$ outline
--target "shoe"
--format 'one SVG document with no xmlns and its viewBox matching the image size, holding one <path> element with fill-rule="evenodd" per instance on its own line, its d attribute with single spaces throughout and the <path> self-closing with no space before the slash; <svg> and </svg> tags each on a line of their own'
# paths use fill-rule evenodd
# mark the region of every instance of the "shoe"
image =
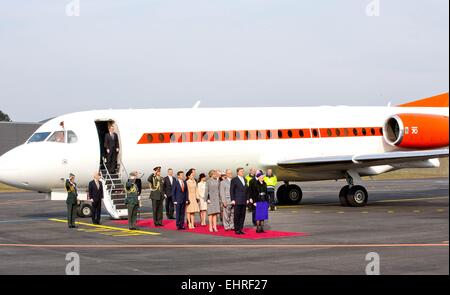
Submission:
<svg viewBox="0 0 450 295">
<path fill-rule="evenodd" d="M 242 235 L 246 233 L 242 231 L 238 232 Z"/>
</svg>

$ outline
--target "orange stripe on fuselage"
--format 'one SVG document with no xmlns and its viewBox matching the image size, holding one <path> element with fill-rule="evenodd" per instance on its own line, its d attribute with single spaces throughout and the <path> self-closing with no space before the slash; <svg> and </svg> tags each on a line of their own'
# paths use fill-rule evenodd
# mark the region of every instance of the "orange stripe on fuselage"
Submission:
<svg viewBox="0 0 450 295">
<path fill-rule="evenodd" d="M 144 133 L 137 144 L 158 144 L 194 142 L 220 142 L 231 141 L 254 140 L 269 140 L 315 138 L 359 137 L 376 136 L 382 136 L 382 127 L 353 127 L 351 128 L 315 128 L 264 130 L 239 130 L 217 131 L 180 132 Z"/>
<path fill-rule="evenodd" d="M 443 94 L 442 94 L 427 98 L 399 105 L 399 107 L 449 107 L 449 93 L 445 93 Z"/>
</svg>

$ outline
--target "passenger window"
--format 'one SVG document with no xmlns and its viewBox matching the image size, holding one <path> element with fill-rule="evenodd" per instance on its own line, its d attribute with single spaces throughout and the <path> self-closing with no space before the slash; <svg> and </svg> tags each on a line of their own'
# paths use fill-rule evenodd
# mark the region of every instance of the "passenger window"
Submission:
<svg viewBox="0 0 450 295">
<path fill-rule="evenodd" d="M 68 131 L 67 135 L 68 137 L 68 143 L 70 144 L 78 142 L 78 138 L 76 134 L 72 131 Z"/>
<path fill-rule="evenodd" d="M 64 143 L 65 143 L 65 132 L 63 131 L 57 131 L 53 133 L 47 141 L 49 142 Z"/>
<path fill-rule="evenodd" d="M 30 139 L 29 138 L 28 143 L 38 142 L 42 142 L 43 141 L 52 133 L 48 132 L 40 132 L 32 135 Z"/>
</svg>

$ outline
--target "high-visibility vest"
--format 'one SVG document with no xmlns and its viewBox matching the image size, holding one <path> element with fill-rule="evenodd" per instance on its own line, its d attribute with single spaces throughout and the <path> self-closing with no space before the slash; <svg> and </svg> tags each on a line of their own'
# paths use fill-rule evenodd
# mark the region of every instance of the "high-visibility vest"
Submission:
<svg viewBox="0 0 450 295">
<path fill-rule="evenodd" d="M 247 185 L 248 187 L 249 185 L 251 180 L 255 178 L 253 177 L 255 176 L 247 175 L 245 178 Z"/>
<path fill-rule="evenodd" d="M 277 185 L 278 181 L 276 176 L 274 175 L 270 177 L 266 176 L 264 177 L 264 181 L 267 185 L 269 187 L 275 187 Z"/>
</svg>

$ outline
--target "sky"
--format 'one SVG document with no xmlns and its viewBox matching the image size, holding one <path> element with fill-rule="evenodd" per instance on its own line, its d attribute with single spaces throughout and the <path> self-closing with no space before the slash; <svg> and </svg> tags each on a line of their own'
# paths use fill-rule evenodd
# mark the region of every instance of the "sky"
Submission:
<svg viewBox="0 0 450 295">
<path fill-rule="evenodd" d="M 448 92 L 449 78 L 449 0 L 211 0 L 0 0 L 0 109 L 16 121 L 33 122 L 76 111 L 117 108 L 166 108 L 191 107 L 200 99 L 202 107 L 303 106 L 326 105 L 370 105 L 383 106 L 389 103 L 396 104 Z"/>
</svg>

